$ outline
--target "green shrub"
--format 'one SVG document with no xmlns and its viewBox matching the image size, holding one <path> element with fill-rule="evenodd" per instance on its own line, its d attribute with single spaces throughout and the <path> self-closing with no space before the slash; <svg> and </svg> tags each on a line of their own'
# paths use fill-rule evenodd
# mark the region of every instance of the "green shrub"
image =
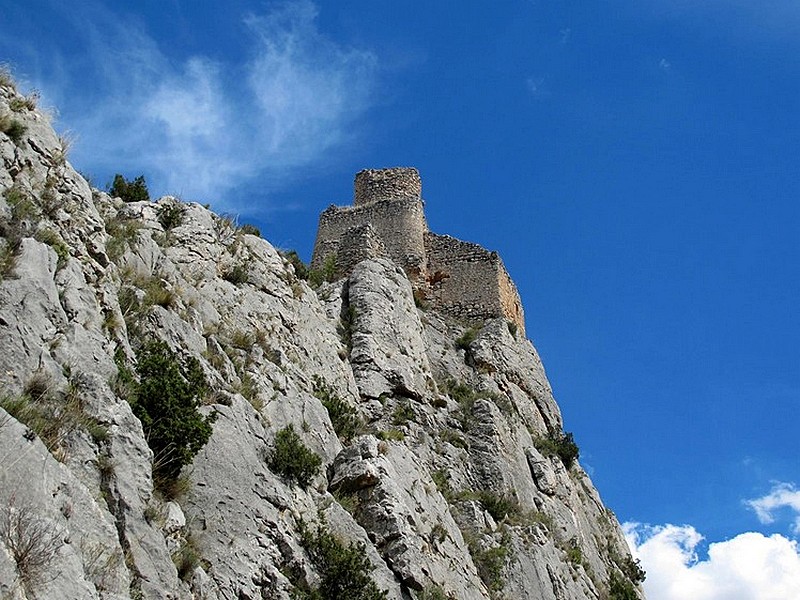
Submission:
<svg viewBox="0 0 800 600">
<path fill-rule="evenodd" d="M 115 174 L 112 184 L 107 186 L 106 192 L 112 197 L 117 197 L 126 202 L 146 201 L 150 200 L 149 194 L 144 177 L 140 176 L 129 182 L 122 174 Z"/>
<path fill-rule="evenodd" d="M 373 568 L 366 556 L 365 544 L 352 542 L 346 545 L 335 536 L 323 525 L 313 531 L 301 520 L 299 524 L 300 541 L 321 579 L 315 589 L 297 582 L 292 597 L 298 600 L 384 600 L 389 592 L 379 589 L 370 575 Z"/>
<path fill-rule="evenodd" d="M 246 264 L 238 264 L 224 270 L 221 275 L 223 279 L 237 285 L 246 284 L 249 280 L 249 270 Z"/>
<path fill-rule="evenodd" d="M 12 220 L 17 222 L 22 221 L 31 221 L 35 220 L 40 216 L 37 208 L 30 193 L 18 185 L 14 185 L 5 191 L 4 196 L 11 209 Z"/>
<path fill-rule="evenodd" d="M 15 145 L 18 145 L 27 130 L 27 126 L 22 122 L 8 115 L 0 116 L 0 132 L 5 133 Z"/>
<path fill-rule="evenodd" d="M 478 392 L 463 382 L 449 379 L 440 385 L 443 391 L 459 404 L 459 410 L 458 419 L 463 430 L 468 431 L 474 424 L 474 418 L 472 412 L 475 401 L 480 397 Z"/>
<path fill-rule="evenodd" d="M 136 370 L 139 378 L 138 384 L 127 369 L 121 367 L 118 376 L 128 390 L 127 397 L 134 413 L 140 419 L 148 444 L 155 454 L 153 471 L 155 479 L 176 480 L 184 466 L 190 463 L 195 455 L 207 442 L 212 432 L 212 424 L 216 417 L 216 412 L 204 417 L 198 410 L 206 387 L 206 381 L 198 361 L 192 357 L 182 362 L 163 341 L 148 341 L 138 350 Z"/>
<path fill-rule="evenodd" d="M 634 560 L 631 556 L 627 556 L 620 562 L 623 562 L 619 566 L 626 578 L 636 585 L 640 584 L 646 580 L 646 574 L 638 559 Z"/>
<path fill-rule="evenodd" d="M 9 108 L 15 112 L 20 112 L 26 110 L 34 110 L 36 107 L 39 96 L 35 92 L 27 96 L 12 98 L 9 103 Z"/>
<path fill-rule="evenodd" d="M 343 343 L 347 347 L 348 353 L 352 348 L 352 338 L 354 323 L 357 316 L 357 311 L 352 305 L 348 304 L 342 306 L 339 322 L 337 326 L 337 330 Z"/>
<path fill-rule="evenodd" d="M 320 286 L 324 282 L 332 282 L 336 280 L 337 272 L 337 258 L 335 254 L 329 254 L 325 259 L 321 268 L 317 269 L 312 269 L 309 271 L 308 280 L 310 285 L 315 288 Z"/>
<path fill-rule="evenodd" d="M 477 329 L 470 327 L 459 337 L 455 341 L 455 347 L 463 350 L 467 351 L 476 338 L 478 333 Z"/>
<path fill-rule="evenodd" d="M 425 588 L 420 596 L 420 600 L 448 600 L 448 597 L 440 586 L 436 585 L 432 585 Z"/>
<path fill-rule="evenodd" d="M 568 545 L 565 546 L 564 549 L 566 553 L 567 560 L 572 564 L 579 565 L 583 563 L 583 558 L 582 551 L 578 543 L 577 539 L 573 538 Z"/>
<path fill-rule="evenodd" d="M 143 174 L 128 182 L 122 174 L 116 174 L 112 184 L 108 190 L 108 194 L 113 197 L 119 197 L 125 202 L 129 202 L 150 201 L 149 193 Z"/>
<path fill-rule="evenodd" d="M 392 428 L 384 431 L 379 431 L 376 435 L 377 438 L 384 441 L 403 441 L 405 438 L 405 434 L 400 429 Z"/>
<path fill-rule="evenodd" d="M 194 537 L 190 534 L 183 542 L 178 549 L 172 556 L 173 563 L 175 564 L 179 577 L 183 581 L 188 581 L 191 577 L 194 571 L 201 563 L 201 557 L 197 542 Z"/>
<path fill-rule="evenodd" d="M 61 237 L 55 231 L 48 229 L 38 230 L 35 237 L 39 241 L 48 244 L 55 252 L 57 256 L 57 262 L 56 269 L 59 270 L 65 266 L 69 258 L 69 248 Z"/>
<path fill-rule="evenodd" d="M 321 457 L 305 446 L 291 424 L 277 432 L 275 439 L 275 446 L 269 457 L 268 462 L 270 469 L 279 474 L 289 481 L 297 482 L 302 488 L 306 488 L 318 473 L 322 462 Z"/>
<path fill-rule="evenodd" d="M 182 225 L 184 221 L 186 208 L 184 205 L 177 201 L 173 202 L 168 202 L 158 207 L 158 220 L 164 230 L 168 231 Z"/>
<path fill-rule="evenodd" d="M 410 421 L 413 421 L 415 417 L 415 413 L 411 404 L 409 401 L 404 401 L 397 404 L 393 412 L 393 425 L 398 426 L 404 425 Z"/>
<path fill-rule="evenodd" d="M 467 545 L 481 579 L 491 592 L 500 592 L 506 584 L 503 578 L 503 570 L 511 552 L 510 547 L 510 538 L 506 530 L 504 530 L 501 542 L 496 546 L 486 548 L 476 539 L 469 539 Z"/>
<path fill-rule="evenodd" d="M 363 424 L 356 411 L 352 406 L 335 393 L 333 389 L 324 382 L 318 375 L 313 378 L 313 386 L 314 394 L 321 402 L 328 412 L 331 422 L 336 433 L 342 440 L 347 441 L 353 438 L 361 428 Z"/>
<path fill-rule="evenodd" d="M 295 250 L 291 250 L 283 254 L 284 258 L 293 266 L 296 275 L 298 279 L 305 280 L 309 279 L 309 269 L 299 256 Z"/>
<path fill-rule="evenodd" d="M 259 228 L 253 225 L 249 224 L 244 224 L 239 227 L 239 232 L 243 234 L 247 234 L 256 236 L 261 238 L 261 233 Z"/>
<path fill-rule="evenodd" d="M 579 449 L 573 438 L 573 434 L 568 432 L 551 432 L 545 437 L 539 437 L 534 439 L 534 445 L 545 457 L 558 456 L 566 468 L 569 469 L 579 457 Z"/>
<path fill-rule="evenodd" d="M 621 576 L 615 572 L 612 572 L 609 580 L 609 588 L 610 600 L 639 600 L 639 595 L 636 590 L 634 584 L 626 578 Z"/>
<path fill-rule="evenodd" d="M 113 260 L 117 260 L 124 253 L 126 249 L 134 249 L 138 239 L 138 233 L 142 226 L 141 222 L 134 219 L 116 217 L 107 221 L 105 225 L 106 231 L 110 237 L 106 245 L 106 250 L 109 256 Z"/>
<path fill-rule="evenodd" d="M 498 494 L 491 491 L 482 490 L 477 493 L 478 499 L 483 507 L 492 517 L 497 523 L 508 517 L 512 520 L 518 518 L 522 511 L 520 504 L 513 494 Z"/>
</svg>

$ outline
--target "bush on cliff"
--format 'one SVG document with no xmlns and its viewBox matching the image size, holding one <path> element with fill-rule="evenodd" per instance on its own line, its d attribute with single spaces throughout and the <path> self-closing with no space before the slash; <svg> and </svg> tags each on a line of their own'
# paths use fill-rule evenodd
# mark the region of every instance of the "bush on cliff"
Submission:
<svg viewBox="0 0 800 600">
<path fill-rule="evenodd" d="M 212 432 L 212 425 L 217 413 L 204 416 L 197 410 L 206 387 L 205 378 L 197 360 L 193 357 L 181 362 L 163 341 L 148 341 L 137 351 L 137 367 L 138 383 L 117 355 L 117 363 L 119 368 L 118 389 L 123 389 L 134 413 L 140 420 L 148 443 L 154 454 L 154 479 L 169 481 L 177 479 L 183 466 L 190 463 L 196 454 L 207 442 Z"/>
<path fill-rule="evenodd" d="M 301 520 L 299 524 L 299 531 L 302 544 L 320 577 L 319 584 L 313 588 L 303 584 L 295 578 L 295 588 L 291 596 L 296 600 L 325 600 L 329 599 L 352 600 L 385 600 L 388 591 L 380 590 L 370 575 L 373 568 L 366 554 L 365 544 L 352 542 L 346 545 L 330 532 L 324 524 L 313 531 Z"/>
<path fill-rule="evenodd" d="M 275 446 L 268 460 L 270 469 L 278 473 L 288 480 L 297 482 L 302 488 L 306 488 L 319 471 L 322 461 L 319 456 L 303 444 L 299 436 L 291 424 L 277 432 L 275 439 Z"/>
<path fill-rule="evenodd" d="M 127 181 L 121 174 L 116 174 L 114 178 L 113 182 L 108 191 L 109 195 L 113 197 L 119 197 L 125 202 L 150 201 L 149 193 L 144 176 L 140 175 L 131 181 Z"/>
<path fill-rule="evenodd" d="M 573 434 L 568 432 L 552 432 L 547 436 L 534 439 L 534 445 L 545 457 L 558 456 L 561 460 L 566 468 L 569 469 L 579 457 L 579 449 L 574 440 Z"/>
</svg>

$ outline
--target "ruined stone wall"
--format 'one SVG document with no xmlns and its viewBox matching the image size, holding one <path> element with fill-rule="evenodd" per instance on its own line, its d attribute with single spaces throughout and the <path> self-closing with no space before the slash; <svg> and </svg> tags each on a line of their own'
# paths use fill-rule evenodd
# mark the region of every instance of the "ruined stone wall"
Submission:
<svg viewBox="0 0 800 600">
<path fill-rule="evenodd" d="M 397 264 L 406 270 L 410 277 L 418 277 L 423 273 L 425 265 L 425 253 L 424 236 L 427 228 L 421 199 L 402 199 L 382 200 L 359 206 L 349 207 L 332 206 L 321 213 L 311 268 L 321 268 L 329 254 L 337 252 L 343 240 L 347 238 L 351 230 L 367 224 L 371 225 L 375 235 L 381 240 L 389 257 Z"/>
<path fill-rule="evenodd" d="M 498 255 L 474 244 L 429 232 L 424 214 L 419 173 L 413 168 L 362 170 L 355 177 L 354 206 L 345 207 L 331 206 L 321 214 L 311 267 L 321 270 L 330 256 L 335 257 L 337 276 L 345 276 L 359 262 L 368 258 L 387 257 L 403 268 L 417 291 L 424 295 L 432 308 L 455 318 L 473 321 L 502 317 L 516 324 L 519 331 L 524 335 L 524 315 L 518 292 Z"/>
<path fill-rule="evenodd" d="M 349 273 L 357 264 L 364 260 L 390 256 L 384 243 L 370 223 L 349 229 L 345 238 L 339 241 L 336 257 L 337 273 Z"/>
<path fill-rule="evenodd" d="M 360 206 L 382 200 L 406 198 L 407 199 L 421 199 L 421 180 L 418 172 L 415 168 L 397 167 L 382 169 L 365 169 L 356 174 L 354 185 L 354 206 Z"/>
<path fill-rule="evenodd" d="M 462 241 L 449 236 L 429 233 L 425 237 L 428 262 L 428 298 L 432 307 L 455 318 L 478 321 L 489 318 L 504 317 L 515 323 L 524 335 L 524 317 L 518 293 L 496 252 L 491 252 L 476 244 Z"/>
</svg>

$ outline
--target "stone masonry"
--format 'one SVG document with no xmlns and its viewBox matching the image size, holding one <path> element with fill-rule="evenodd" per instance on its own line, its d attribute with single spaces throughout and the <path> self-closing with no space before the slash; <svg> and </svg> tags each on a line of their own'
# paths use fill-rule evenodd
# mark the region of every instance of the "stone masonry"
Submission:
<svg viewBox="0 0 800 600">
<path fill-rule="evenodd" d="M 403 268 L 411 281 L 416 295 L 433 309 L 455 318 L 471 321 L 502 317 L 515 324 L 524 336 L 524 315 L 518 292 L 497 253 L 485 249 L 478 245 L 430 232 L 425 219 L 419 172 L 413 168 L 364 169 L 355 176 L 354 206 L 331 206 L 321 214 L 311 266 L 316 269 L 334 266 L 337 276 L 346 276 L 358 262 L 368 258 L 387 257 Z"/>
</svg>

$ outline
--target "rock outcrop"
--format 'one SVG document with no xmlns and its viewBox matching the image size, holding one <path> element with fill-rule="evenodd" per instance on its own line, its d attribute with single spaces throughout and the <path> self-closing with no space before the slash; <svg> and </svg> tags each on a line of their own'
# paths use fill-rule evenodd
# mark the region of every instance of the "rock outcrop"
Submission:
<svg viewBox="0 0 800 600">
<path fill-rule="evenodd" d="M 326 571 L 309 532 L 327 532 L 366 561 L 371 579 L 391 599 L 427 598 L 602 599 L 617 597 L 620 587 L 641 593 L 629 580 L 633 565 L 619 526 L 578 463 L 558 452 L 564 438 L 561 417 L 536 351 L 519 330 L 500 317 L 466 325 L 433 310 L 417 308 L 407 274 L 387 258 L 362 260 L 345 279 L 312 289 L 297 273 L 289 260 L 263 240 L 201 206 L 166 197 L 154 202 L 125 202 L 90 187 L 66 160 L 66 148 L 43 116 L 10 86 L 0 87 L 0 407 L 0 597 L 14 599 L 289 599 L 325 583 Z M 153 468 L 162 458 L 149 447 L 145 429 L 127 400 L 119 369 L 135 370 L 137 348 L 149 337 L 164 341 L 179 360 L 195 359 L 208 383 L 199 412 L 216 415 L 210 438 L 175 482 L 154 481 Z M 303 487 L 275 465 L 276 436 L 289 426 L 322 463 Z"/>
</svg>

